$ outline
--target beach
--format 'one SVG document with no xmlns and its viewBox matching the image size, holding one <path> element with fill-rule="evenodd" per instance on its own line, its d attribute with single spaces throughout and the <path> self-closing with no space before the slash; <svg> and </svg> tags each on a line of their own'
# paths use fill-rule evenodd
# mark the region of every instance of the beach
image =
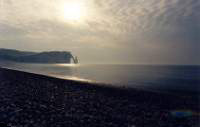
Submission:
<svg viewBox="0 0 200 127">
<path fill-rule="evenodd" d="M 199 95 L 189 96 L 162 93 L 137 89 L 131 89 L 116 87 L 109 87 L 102 84 L 60 79 L 52 77 L 30 73 L 7 69 L 0 68 L 0 125 L 3 124 L 8 126 L 25 127 L 33 126 L 34 127 L 59 127 L 63 126 L 68 127 L 181 127 L 200 127 L 200 118 L 199 111 L 200 113 Z"/>
</svg>

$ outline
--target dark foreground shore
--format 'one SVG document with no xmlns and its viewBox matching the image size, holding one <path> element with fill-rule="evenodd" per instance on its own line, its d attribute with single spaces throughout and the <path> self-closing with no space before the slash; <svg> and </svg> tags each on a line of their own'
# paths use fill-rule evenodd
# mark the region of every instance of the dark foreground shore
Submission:
<svg viewBox="0 0 200 127">
<path fill-rule="evenodd" d="M 58 79 L 45 76 L 11 70 L 0 68 L 0 127 L 5 125 L 13 127 L 64 127 L 200 127 L 200 113 L 199 96 L 184 96 L 164 94 L 133 89 L 114 88 L 93 84 L 67 80 Z"/>
</svg>

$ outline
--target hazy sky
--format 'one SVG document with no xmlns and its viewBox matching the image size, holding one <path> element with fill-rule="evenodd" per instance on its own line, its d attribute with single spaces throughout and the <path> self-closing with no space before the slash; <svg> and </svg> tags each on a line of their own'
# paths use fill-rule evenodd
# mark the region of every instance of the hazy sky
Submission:
<svg viewBox="0 0 200 127">
<path fill-rule="evenodd" d="M 200 0 L 0 0 L 0 48 L 9 48 L 23 50 L 43 51 L 46 50 L 67 50 L 78 56 L 82 63 L 141 63 L 150 64 L 154 63 L 163 64 L 200 64 Z"/>
</svg>

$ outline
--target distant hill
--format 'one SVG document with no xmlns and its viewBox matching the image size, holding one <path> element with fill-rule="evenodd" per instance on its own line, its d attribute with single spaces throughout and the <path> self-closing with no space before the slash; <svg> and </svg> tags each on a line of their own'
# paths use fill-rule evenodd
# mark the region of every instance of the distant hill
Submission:
<svg viewBox="0 0 200 127">
<path fill-rule="evenodd" d="M 71 63 L 71 58 L 73 61 L 73 57 L 71 53 L 71 52 L 64 51 L 60 51 L 44 52 L 27 52 L 15 50 L 9 49 L 0 49 L 0 61 L 4 60 L 9 61 L 21 62 L 28 63 Z"/>
</svg>

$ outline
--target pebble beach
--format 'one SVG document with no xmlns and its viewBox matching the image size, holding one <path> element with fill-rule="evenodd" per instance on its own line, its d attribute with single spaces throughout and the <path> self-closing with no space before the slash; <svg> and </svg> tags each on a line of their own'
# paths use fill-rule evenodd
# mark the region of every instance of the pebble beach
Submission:
<svg viewBox="0 0 200 127">
<path fill-rule="evenodd" d="M 136 89 L 110 87 L 99 84 L 69 80 L 60 79 L 52 77 L 13 70 L 9 69 L 0 68 L 0 126 L 17 127 L 200 127 L 200 95 L 189 96 L 161 93 Z"/>
</svg>

